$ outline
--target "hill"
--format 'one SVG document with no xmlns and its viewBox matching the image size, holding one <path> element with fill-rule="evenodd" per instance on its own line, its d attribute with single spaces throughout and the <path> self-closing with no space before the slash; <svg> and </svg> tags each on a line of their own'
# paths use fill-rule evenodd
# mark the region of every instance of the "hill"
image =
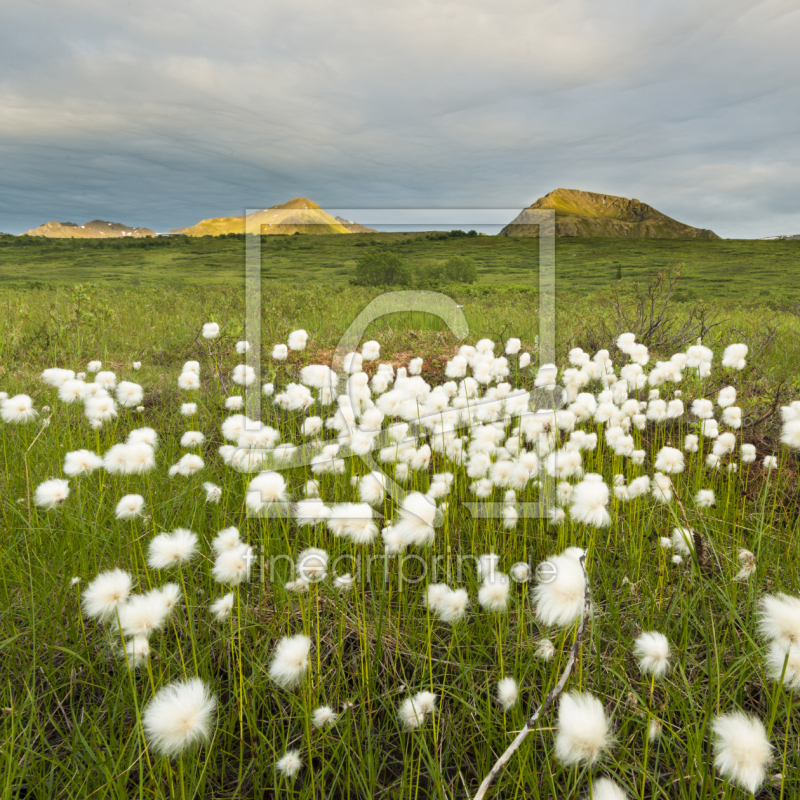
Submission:
<svg viewBox="0 0 800 800">
<path fill-rule="evenodd" d="M 696 228 L 677 221 L 638 200 L 584 191 L 559 188 L 539 199 L 502 229 L 498 235 L 505 236 L 538 236 L 538 226 L 531 226 L 532 216 L 526 212 L 537 209 L 553 209 L 556 213 L 556 236 L 586 237 L 673 238 L 687 238 L 716 239 L 721 238 L 709 230 Z"/>
<path fill-rule="evenodd" d="M 247 226 L 259 225 L 263 234 L 292 234 L 297 233 L 312 234 L 351 233 L 348 229 L 314 202 L 306 198 L 298 197 L 279 205 L 257 211 L 247 216 Z M 213 218 L 202 221 L 193 226 L 173 231 L 191 236 L 220 235 L 230 233 L 245 233 L 246 219 L 243 215 L 223 218 Z"/>
<path fill-rule="evenodd" d="M 151 229 L 137 227 L 132 228 L 120 223 L 109 222 L 96 219 L 81 225 L 69 222 L 52 221 L 28 231 L 21 235 L 42 236 L 53 238 L 84 238 L 89 239 L 134 237 L 138 238 L 156 235 Z"/>
<path fill-rule="evenodd" d="M 336 215 L 335 220 L 346 228 L 350 233 L 378 233 L 377 229 L 373 229 L 345 219 Z"/>
</svg>

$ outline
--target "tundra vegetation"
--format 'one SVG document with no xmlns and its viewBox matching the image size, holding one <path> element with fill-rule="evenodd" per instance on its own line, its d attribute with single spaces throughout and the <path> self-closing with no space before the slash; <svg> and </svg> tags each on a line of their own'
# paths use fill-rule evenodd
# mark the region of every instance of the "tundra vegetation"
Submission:
<svg viewBox="0 0 800 800">
<path fill-rule="evenodd" d="M 483 237 L 397 238 L 392 245 L 407 265 L 471 258 L 478 264 L 478 284 L 442 282 L 440 288 L 462 306 L 471 332 L 460 342 L 432 315 L 402 312 L 375 322 L 333 375 L 330 360 L 341 333 L 382 287 L 350 285 L 360 248 L 346 280 L 267 279 L 262 288 L 260 381 L 252 370 L 239 272 L 209 288 L 211 268 L 194 283 L 188 261 L 175 283 L 176 259 L 207 247 L 219 257 L 242 242 L 125 242 L 120 249 L 48 242 L 55 259 L 77 258 L 65 279 L 57 268 L 38 286 L 17 274 L 0 291 L 2 546 L 0 612 L 2 784 L 5 797 L 470 797 L 563 673 L 580 627 L 585 626 L 566 685 L 493 783 L 487 796 L 630 798 L 797 797 L 800 791 L 795 693 L 800 685 L 800 582 L 797 487 L 800 432 L 798 320 L 790 289 L 772 307 L 722 291 L 714 303 L 694 299 L 684 285 L 693 268 L 650 270 L 636 283 L 635 258 L 607 267 L 603 283 L 586 292 L 568 261 L 573 243 L 558 243 L 567 278 L 556 298 L 556 363 L 542 364 L 537 357 L 538 301 L 534 280 L 514 288 L 486 281 Z M 85 259 L 100 271 L 135 255 L 148 263 L 139 288 L 103 277 L 73 285 Z M 265 263 L 330 246 L 298 235 L 290 244 L 266 243 Z M 3 265 L 47 260 L 38 243 L 0 247 Z M 246 387 L 259 389 L 260 424 L 247 423 Z M 555 385 L 567 398 L 556 411 L 546 400 Z M 697 240 L 686 253 L 727 244 Z"/>
</svg>

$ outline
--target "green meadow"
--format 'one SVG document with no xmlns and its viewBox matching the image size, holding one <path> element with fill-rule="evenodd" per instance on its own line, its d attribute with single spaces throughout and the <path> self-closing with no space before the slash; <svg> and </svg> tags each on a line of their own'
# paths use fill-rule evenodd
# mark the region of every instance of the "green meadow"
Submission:
<svg viewBox="0 0 800 800">
<path fill-rule="evenodd" d="M 645 281 L 670 265 L 684 264 L 678 299 L 784 304 L 800 298 L 800 241 L 604 239 L 562 238 L 556 242 L 557 289 L 583 295 L 614 286 L 615 281 Z M 242 286 L 244 270 L 244 246 L 243 237 L 180 237 L 122 241 L 66 240 L 3 236 L 0 240 L 0 286 L 23 288 L 33 285 L 62 286 L 78 283 L 134 287 L 209 285 Z M 332 284 L 346 286 L 354 273 L 357 259 L 371 247 L 397 252 L 412 267 L 463 254 L 478 264 L 478 290 L 505 286 L 536 287 L 538 280 L 538 240 L 490 236 L 433 239 L 424 234 L 385 234 L 262 236 L 262 276 L 280 285 Z"/>
<path fill-rule="evenodd" d="M 589 417 L 575 422 L 581 436 L 598 435 L 596 447 L 581 452 L 581 471 L 559 477 L 564 513 L 560 519 L 506 513 L 508 505 L 539 502 L 553 478 L 545 466 L 551 447 L 566 448 L 569 430 L 527 433 L 488 402 L 485 418 L 462 416 L 456 431 L 470 457 L 438 449 L 433 429 L 420 430 L 411 469 L 395 458 L 380 465 L 406 491 L 434 494 L 443 517 L 430 544 L 409 546 L 406 567 L 385 558 L 381 527 L 399 521 L 403 498 L 386 496 L 374 506 L 374 539 L 355 541 L 325 525 L 303 525 L 291 514 L 272 517 L 247 514 L 249 475 L 224 463 L 226 403 L 244 390 L 233 381 L 244 330 L 244 243 L 235 237 L 102 242 L 0 238 L 0 392 L 30 395 L 38 417 L 0 423 L 0 787 L 1 800 L 40 798 L 215 798 L 462 800 L 475 797 L 481 782 L 564 671 L 574 644 L 578 656 L 564 692 L 590 692 L 599 702 L 608 734 L 593 751 L 550 707 L 486 795 L 490 798 L 692 800 L 753 798 L 740 776 L 714 767 L 720 744 L 712 732 L 722 715 L 741 710 L 760 722 L 771 750 L 756 774 L 758 800 L 800 798 L 800 718 L 794 696 L 800 684 L 800 659 L 767 640 L 758 620 L 765 595 L 800 593 L 798 451 L 781 444 L 781 408 L 800 398 L 800 242 L 559 239 L 557 243 L 556 360 L 563 378 L 571 348 L 609 349 L 616 378 L 630 361 L 614 344 L 628 330 L 651 350 L 647 368 L 701 341 L 715 353 L 709 377 L 687 367 L 677 383 L 659 384 L 664 401 L 680 392 L 685 411 L 678 417 L 621 418 L 643 460 L 616 451 L 609 425 Z M 274 400 L 312 364 L 328 364 L 340 335 L 381 289 L 350 285 L 359 256 L 375 247 L 392 249 L 413 267 L 465 254 L 479 264 L 478 284 L 434 286 L 461 305 L 470 333 L 460 342 L 430 313 L 401 313 L 375 321 L 363 336 L 380 343 L 380 360 L 399 368 L 422 356 L 422 377 L 432 388 L 446 383 L 445 366 L 462 344 L 491 338 L 498 357 L 511 336 L 534 356 L 531 370 L 510 353 L 506 381 L 516 389 L 534 389 L 539 321 L 537 239 L 373 235 L 265 237 L 263 248 L 261 381 L 274 383 L 274 394 L 262 397 L 262 418 L 286 444 L 307 444 L 306 418 L 334 419 L 335 405 L 284 408 Z M 135 596 L 171 583 L 180 598 L 138 651 L 131 630 L 87 614 L 82 594 L 99 574 L 116 568 L 129 572 Z M 533 590 L 535 565 L 570 546 L 584 549 L 592 612 L 580 641 L 578 617 L 560 626 L 543 615 Z M 165 686 L 198 676 L 216 703 L 191 747 L 173 756 L 159 748 L 144 720 Z M 67 402 L 39 376 L 49 366 L 84 372 L 93 359 L 143 391 L 141 405 L 117 406 L 114 418 L 92 417 L 88 402 Z M 282 470 L 287 500 L 303 501 L 312 478 L 326 507 L 357 502 L 369 465 L 342 445 L 340 470 L 324 472 L 290 459 Z M 102 456 L 146 426 L 157 433 L 153 466 L 137 473 L 103 467 L 78 476 L 66 472 L 66 454 L 85 449 Z M 215 536 L 233 525 L 258 556 L 246 581 L 220 580 Z M 478 490 L 471 460 L 492 422 L 503 432 L 492 452 L 487 500 L 502 506 L 502 516 L 481 518 L 468 510 Z M 725 409 L 712 407 L 730 447 L 719 450 L 691 410 L 693 399 L 713 400 L 733 386 L 742 427 L 727 426 Z M 608 485 L 607 522 L 588 523 L 564 493 L 563 483 L 586 487 L 583 471 Z M 503 576 L 527 563 L 528 579 L 510 581 L 504 601 L 487 604 L 477 558 L 494 552 Z M 294 684 L 279 684 L 273 672 L 281 639 L 307 636 L 307 658 Z M 642 670 L 635 643 L 644 631 L 661 632 L 669 642 L 669 669 L 657 677 Z M 178 528 L 196 533 L 196 549 L 172 567 L 154 558 L 153 540 Z M 323 548 L 330 558 L 326 580 L 297 589 L 294 563 L 308 547 Z M 463 617 L 447 622 L 425 597 L 435 579 L 468 595 Z M 650 485 L 664 447 L 683 452 L 667 503 Z M 509 495 L 501 461 L 520 461 L 538 450 L 539 470 Z M 369 556 L 382 566 L 347 590 L 333 582 Z M 309 333 L 307 347 L 275 360 L 271 349 L 301 327 Z M 50 479 L 70 480 L 67 499 L 48 503 L 36 489 Z M 722 366 L 723 352 L 734 342 L 748 345 L 743 370 Z M 424 692 L 436 695 L 431 709 L 409 718 L 406 702 Z M 116 505 L 131 494 L 143 501 L 140 512 L 126 519 Z M 184 363 L 200 371 L 196 389 L 178 383 Z M 582 390 L 598 396 L 606 388 L 595 375 Z M 219 619 L 211 607 L 226 595 L 232 605 Z M 336 445 L 338 432 L 324 426 L 320 444 Z M 317 725 L 319 709 L 330 707 L 334 724 Z M 513 678 L 517 693 L 498 695 L 503 678 Z M 218 322 L 219 337 L 203 339 L 202 326 Z M 199 456 L 190 470 L 169 471 L 189 456 Z M 629 397 L 652 402 L 649 385 Z M 617 492 L 638 480 L 644 493 Z M 216 503 L 208 497 L 206 481 L 220 489 Z M 714 505 L 697 498 L 701 490 L 714 493 Z M 625 795 L 607 793 L 611 778 Z M 696 452 L 687 443 L 701 432 Z"/>
</svg>

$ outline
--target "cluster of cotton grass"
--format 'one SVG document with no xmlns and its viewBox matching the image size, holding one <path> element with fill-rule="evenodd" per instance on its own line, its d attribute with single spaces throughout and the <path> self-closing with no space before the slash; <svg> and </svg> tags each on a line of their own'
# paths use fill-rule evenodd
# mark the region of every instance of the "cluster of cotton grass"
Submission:
<svg viewBox="0 0 800 800">
<path fill-rule="evenodd" d="M 427 580 L 416 607 L 430 625 L 462 626 L 479 614 L 497 625 L 499 664 L 493 699 L 505 714 L 519 705 L 520 684 L 504 672 L 501 643 L 503 619 L 513 604 L 530 602 L 539 625 L 561 643 L 541 638 L 536 652 L 547 661 L 560 651 L 585 611 L 586 575 L 581 559 L 591 559 L 621 513 L 638 520 L 653 515 L 671 524 L 672 536 L 660 538 L 676 566 L 698 563 L 697 535 L 684 518 L 686 503 L 695 514 L 715 506 L 720 487 L 730 503 L 730 476 L 750 469 L 758 459 L 755 446 L 744 441 L 743 414 L 737 403 L 736 374 L 746 366 L 747 346 L 730 344 L 715 370 L 713 351 L 700 343 L 653 365 L 647 348 L 628 333 L 617 338 L 618 364 L 607 349 L 591 355 L 576 347 L 568 353 L 569 366 L 539 365 L 533 390 L 563 389 L 566 402 L 556 410 L 536 407 L 536 393 L 511 385 L 531 360 L 518 339 L 508 339 L 500 356 L 489 338 L 462 347 L 446 364 L 443 383 L 433 386 L 423 376 L 424 358 L 412 358 L 406 367 L 379 362 L 381 346 L 373 340 L 345 356 L 340 375 L 326 365 L 305 363 L 291 380 L 279 368 L 292 352 L 304 351 L 310 337 L 301 329 L 271 349 L 273 380 L 262 387 L 275 427 L 234 412 L 218 425 L 223 441 L 214 464 L 246 476 L 245 507 L 277 529 L 296 567 L 285 592 L 317 596 L 326 587 L 340 597 L 356 585 L 351 573 L 329 569 L 335 555 L 381 551 L 389 558 L 437 553 L 449 548 L 452 524 L 463 501 L 495 504 L 488 527 L 494 550 L 477 558 L 478 585 L 471 599 L 469 586 Z M 174 571 L 180 580 L 132 595 L 135 577 L 118 568 L 96 575 L 83 594 L 83 610 L 119 641 L 118 655 L 131 671 L 150 666 L 152 637 L 166 627 L 187 591 L 186 569 L 207 569 L 221 592 L 205 609 L 217 621 L 233 620 L 232 609 L 243 601 L 239 589 L 250 577 L 254 553 L 234 526 L 219 530 L 201 563 L 198 535 L 184 528 L 152 535 L 146 559 L 133 548 L 135 570 Z M 69 369 L 45 369 L 41 381 L 57 391 L 55 402 L 82 404 L 88 425 L 85 447 L 65 454 L 61 473 L 78 482 L 97 471 L 111 476 L 192 477 L 208 468 L 200 454 L 187 452 L 173 465 L 158 463 L 159 433 L 149 426 L 132 429 L 123 442 L 109 440 L 101 453 L 99 431 L 123 410 L 142 409 L 144 388 L 90 362 L 91 381 Z M 211 737 L 216 701 L 213 687 L 188 674 L 157 689 L 150 672 L 152 695 L 140 718 L 149 745 L 169 758 Z M 565 765 L 595 766 L 615 743 L 613 722 L 600 698 L 574 689 L 560 698 L 553 754 Z M 714 720 L 715 763 L 722 776 L 752 793 L 763 783 L 772 751 L 763 723 L 734 710 Z M 765 660 L 770 674 L 783 688 L 800 688 L 800 599 L 781 595 L 764 598 L 760 630 L 771 646 Z M 277 691 L 302 693 L 319 652 L 319 631 L 308 614 L 302 631 L 290 631 L 274 645 L 268 674 Z M 499 570 L 527 502 L 547 503 L 546 527 L 556 539 L 555 552 L 539 566 L 536 587 L 527 595 L 532 566 L 522 561 Z M 666 637 L 648 630 L 626 646 L 650 681 L 651 706 L 655 681 L 667 676 L 673 655 Z M 428 689 L 407 693 L 396 708 L 401 729 L 418 732 L 437 715 L 438 694 Z M 35 487 L 34 503 L 43 512 L 58 512 L 70 506 L 70 480 L 52 477 Z M 0 415 L 7 425 L 34 425 L 42 414 L 28 395 L 2 396 Z M 187 361 L 176 381 L 182 396 L 202 397 L 216 377 L 203 382 L 199 361 Z M 180 446 L 192 452 L 217 430 L 199 430 L 198 403 L 191 399 L 179 409 L 193 424 L 180 438 Z M 782 444 L 800 450 L 800 401 L 783 408 Z M 117 519 L 134 522 L 147 515 L 144 495 L 113 497 Z M 303 748 L 296 748 L 277 759 L 276 771 L 291 780 L 303 769 Z M 209 481 L 188 484 L 197 502 L 221 503 L 224 489 Z M 748 580 L 758 569 L 755 555 L 743 547 L 729 559 L 739 565 L 735 580 Z M 315 728 L 335 725 L 340 713 L 323 706 L 305 709 Z M 246 388 L 256 381 L 253 367 L 238 363 L 229 374 L 233 384 Z M 594 798 L 625 796 L 615 782 L 605 778 L 594 782 Z M 659 738 L 662 723 L 650 710 L 645 742 Z M 704 395 L 711 375 L 731 381 L 710 398 Z M 336 480 L 351 467 L 350 496 L 343 499 Z M 242 396 L 232 394 L 223 400 L 227 411 L 240 411 Z M 761 470 L 778 468 L 778 454 L 761 455 Z M 206 323 L 202 336 L 211 341 L 221 335 L 217 323 Z M 244 356 L 250 344 L 239 341 L 235 352 Z"/>
</svg>

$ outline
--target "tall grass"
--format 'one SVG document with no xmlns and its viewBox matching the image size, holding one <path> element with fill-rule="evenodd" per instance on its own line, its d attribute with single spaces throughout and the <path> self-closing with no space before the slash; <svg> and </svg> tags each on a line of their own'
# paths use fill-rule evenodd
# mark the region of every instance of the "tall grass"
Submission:
<svg viewBox="0 0 800 800">
<path fill-rule="evenodd" d="M 764 673 L 765 646 L 756 633 L 758 598 L 765 593 L 799 592 L 796 456 L 780 450 L 768 428 L 744 431 L 742 438 L 781 458 L 780 470 L 742 464 L 737 472 L 705 467 L 704 452 L 686 456 L 686 470 L 673 478 L 680 503 L 657 504 L 651 496 L 610 504 L 613 523 L 607 530 L 522 516 L 514 529 L 468 514 L 470 478 L 436 453 L 428 470 L 412 471 L 406 489 L 427 492 L 433 473 L 450 469 L 457 476 L 435 545 L 413 561 L 382 560 L 382 543 L 355 547 L 322 528 L 298 528 L 291 519 L 251 519 L 243 512 L 247 477 L 223 466 L 218 454 L 224 394 L 197 323 L 214 318 L 226 334 L 213 345 L 224 378 L 241 359 L 233 353 L 242 311 L 236 295 L 168 292 L 98 296 L 111 310 L 89 323 L 70 311 L 70 295 L 47 295 L 63 322 L 55 322 L 36 292 L 5 295 L 4 306 L 25 305 L 26 316 L 5 315 L 2 325 L 3 391 L 31 393 L 48 425 L 0 426 L 3 531 L 0 541 L 0 730 L 3 797 L 467 797 L 557 679 L 571 643 L 570 632 L 546 631 L 535 621 L 527 584 L 513 584 L 509 611 L 494 616 L 477 606 L 478 578 L 471 556 L 496 551 L 503 573 L 520 560 L 532 565 L 570 545 L 584 547 L 596 610 L 570 686 L 595 693 L 613 719 L 617 744 L 598 767 L 563 768 L 553 756 L 553 714 L 527 740 L 495 789 L 497 797 L 583 797 L 592 775 L 611 774 L 634 798 L 711 798 L 732 795 L 714 771 L 708 728 L 712 717 L 738 706 L 768 722 L 782 779 L 769 784 L 762 796 L 800 796 L 800 759 L 796 747 L 798 720 L 789 696 Z M 96 574 L 116 566 L 132 572 L 140 591 L 174 579 L 186 589 L 169 627 L 152 636 L 150 667 L 130 672 L 119 652 L 119 638 L 81 614 L 80 592 Z M 220 699 L 211 743 L 170 764 L 146 748 L 137 719 L 157 688 L 187 674 L 200 676 Z M 284 386 L 317 352 L 327 352 L 364 297 L 339 294 L 333 320 L 317 294 L 292 289 L 265 299 L 263 343 L 280 342 L 299 324 L 315 333 L 311 350 L 281 364 L 265 360 L 264 379 Z M 121 409 L 117 421 L 91 431 L 80 405 L 66 406 L 35 377 L 45 365 L 82 369 L 90 356 L 145 387 L 144 411 Z M 145 424 L 159 433 L 156 470 L 144 476 L 93 475 L 70 481 L 71 495 L 59 510 L 43 511 L 30 500 L 33 488 L 47 478 L 60 477 L 65 453 L 85 447 L 101 453 Z M 251 580 L 240 587 L 230 622 L 215 622 L 207 607 L 227 591 L 211 578 L 211 537 L 232 524 L 259 554 Z M 384 359 L 426 355 L 429 381 L 443 381 L 436 365 L 456 349 L 429 320 L 402 317 L 381 322 L 369 335 L 382 342 Z M 689 375 L 680 386 L 685 400 L 709 392 L 720 380 L 738 387 L 745 415 L 762 416 L 787 370 L 784 353 L 770 351 L 745 375 L 716 372 L 705 383 Z M 352 592 L 337 592 L 329 579 L 301 595 L 286 590 L 296 553 L 309 546 L 326 548 L 341 573 L 354 571 L 349 556 L 376 557 L 368 581 L 362 573 Z M 651 475 L 656 450 L 668 442 L 679 448 L 692 420 L 688 413 L 681 420 L 632 433 L 649 455 L 640 468 L 603 450 L 602 429 L 598 449 L 584 457 L 584 469 L 605 477 Z M 312 637 L 311 672 L 299 691 L 279 690 L 266 673 L 279 637 L 301 632 Z M 147 543 L 157 533 L 187 527 L 200 536 L 202 556 L 176 573 L 147 567 Z M 466 310 L 475 337 L 505 327 L 533 348 L 530 309 L 502 302 Z M 665 633 L 674 650 L 674 669 L 654 687 L 639 673 L 631 646 L 642 629 Z M 422 603 L 426 584 L 438 579 L 468 589 L 471 602 L 466 619 L 450 627 L 433 619 Z M 418 730 L 406 731 L 396 709 L 405 697 L 425 688 L 438 694 L 436 714 Z M 676 566 L 658 540 L 687 521 L 706 545 L 702 553 Z M 178 440 L 186 429 L 204 431 L 203 469 L 193 477 L 166 477 L 183 452 Z M 367 469 L 354 457 L 341 475 L 319 478 L 326 505 L 354 499 L 351 479 Z M 261 418 L 293 441 L 303 418 L 264 401 Z M 177 391 L 177 364 L 190 357 L 201 361 L 202 389 L 197 393 Z M 124 522 L 114 518 L 115 502 L 129 492 L 144 496 L 147 518 Z M 521 685 L 521 703 L 504 713 L 495 700 L 496 682 L 509 674 Z M 293 782 L 276 772 L 274 762 L 299 747 L 305 766 Z M 746 582 L 735 581 L 740 547 L 757 554 L 757 570 Z M 316 730 L 309 716 L 321 704 L 342 713 L 334 727 Z M 303 498 L 308 467 L 285 473 L 292 498 Z M 715 490 L 716 508 L 700 510 L 691 499 L 701 487 Z M 582 335 L 570 309 L 562 309 L 565 339 Z M 551 662 L 536 657 L 537 644 L 548 636 L 557 649 Z M 204 480 L 223 488 L 220 504 L 205 503 Z M 193 420 L 180 416 L 180 402 L 192 399 L 201 406 Z M 647 744 L 647 729 L 654 717 L 664 726 L 660 739 Z M 531 389 L 533 374 L 514 369 L 512 383 Z M 539 492 L 530 484 L 517 500 L 535 502 Z M 787 317 L 782 341 L 793 344 L 793 321 Z M 505 490 L 496 488 L 491 500 L 502 504 Z M 440 573 L 451 557 L 453 574 Z M 394 517 L 391 500 L 381 512 Z"/>
</svg>

